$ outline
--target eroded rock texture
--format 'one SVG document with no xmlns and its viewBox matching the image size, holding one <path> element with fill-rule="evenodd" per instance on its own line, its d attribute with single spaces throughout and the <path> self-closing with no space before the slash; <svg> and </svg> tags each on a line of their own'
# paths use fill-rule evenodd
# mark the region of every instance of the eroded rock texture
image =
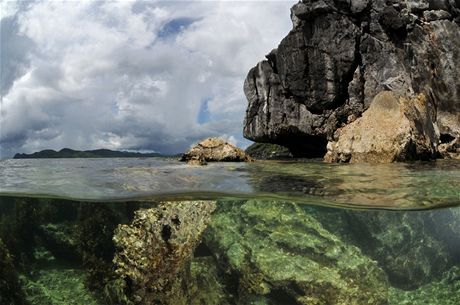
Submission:
<svg viewBox="0 0 460 305">
<path fill-rule="evenodd" d="M 208 138 L 195 145 L 191 148 L 182 156 L 181 161 L 185 161 L 189 164 L 196 165 L 204 165 L 211 161 L 222 162 L 226 161 L 237 162 L 245 162 L 252 161 L 251 157 L 242 150 L 234 145 L 231 144 L 220 138 Z"/>
<path fill-rule="evenodd" d="M 244 85 L 244 90 L 249 102 L 244 125 L 244 137 L 259 142 L 269 142 L 288 146 L 296 156 L 322 157 L 326 151 L 327 140 L 332 140 L 335 130 L 352 122 L 366 110 L 375 96 L 380 92 L 389 90 L 400 96 L 410 98 L 422 92 L 436 108 L 436 121 L 443 139 L 451 139 L 447 144 L 460 137 L 460 0 L 384 1 L 380 0 L 303 0 L 291 8 L 293 29 L 267 57 L 249 72 Z"/>
<path fill-rule="evenodd" d="M 113 261 L 116 267 L 116 272 L 124 281 L 129 295 L 134 304 L 192 304 L 188 298 L 187 283 L 190 278 L 190 264 L 195 248 L 199 243 L 202 235 L 210 219 L 210 215 L 215 208 L 215 201 L 183 201 L 179 202 L 166 202 L 155 208 L 137 210 L 131 225 L 118 225 L 113 237 L 117 250 Z"/>
<path fill-rule="evenodd" d="M 439 133 L 434 122 L 435 116 L 434 107 L 428 102 L 423 93 L 412 99 L 397 98 L 391 91 L 384 91 L 377 95 L 370 106 L 360 118 L 338 130 L 335 135 L 335 141 L 329 142 L 327 147 L 328 151 L 325 157 L 325 161 L 332 162 L 348 162 L 355 163 L 360 162 L 385 163 L 417 159 L 427 160 L 436 158 L 439 139 Z"/>
</svg>

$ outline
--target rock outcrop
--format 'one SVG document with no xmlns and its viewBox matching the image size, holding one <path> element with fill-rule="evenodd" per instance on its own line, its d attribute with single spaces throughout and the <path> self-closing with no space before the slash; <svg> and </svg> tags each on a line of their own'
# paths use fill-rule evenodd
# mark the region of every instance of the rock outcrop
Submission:
<svg viewBox="0 0 460 305">
<path fill-rule="evenodd" d="M 385 273 L 378 267 L 376 262 L 363 255 L 358 248 L 345 244 L 336 236 L 325 229 L 321 224 L 298 205 L 293 203 L 250 200 L 246 202 L 221 202 L 204 237 L 205 243 L 218 260 L 223 271 L 235 284 L 233 293 L 236 297 L 235 304 L 328 304 L 332 305 L 347 304 L 351 305 L 372 304 L 387 304 L 388 283 Z"/>
<path fill-rule="evenodd" d="M 244 151 L 220 138 L 209 138 L 200 142 L 194 146 L 182 156 L 181 161 L 185 161 L 190 164 L 199 165 L 204 165 L 208 162 L 214 161 L 223 162 L 246 162 L 252 160 Z"/>
<path fill-rule="evenodd" d="M 427 160 L 437 158 L 437 145 L 439 141 L 439 133 L 434 123 L 435 117 L 434 106 L 430 105 L 425 96 L 421 94 L 413 99 L 398 98 L 395 94 L 389 91 L 383 91 L 376 96 L 370 106 L 361 117 L 337 131 L 335 135 L 336 141 L 329 142 L 327 147 L 328 151 L 324 158 L 326 162 L 345 162 L 358 163 L 362 162 L 381 163 L 387 163 L 395 161 L 415 160 L 420 159 Z"/>
<path fill-rule="evenodd" d="M 255 141 L 280 144 L 289 148 L 295 156 L 322 157 L 326 152 L 327 141 L 332 140 L 336 130 L 356 120 L 370 105 L 375 96 L 382 91 L 393 91 L 395 95 L 410 99 L 421 93 L 425 95 L 428 103 L 435 105 L 436 113 L 434 121 L 440 131 L 441 139 L 459 139 L 460 132 L 460 2 L 456 0 L 385 1 L 381 0 L 303 0 L 291 8 L 293 28 L 276 49 L 270 52 L 266 59 L 250 70 L 244 84 L 244 91 L 249 102 L 244 123 L 244 137 Z"/>
</svg>

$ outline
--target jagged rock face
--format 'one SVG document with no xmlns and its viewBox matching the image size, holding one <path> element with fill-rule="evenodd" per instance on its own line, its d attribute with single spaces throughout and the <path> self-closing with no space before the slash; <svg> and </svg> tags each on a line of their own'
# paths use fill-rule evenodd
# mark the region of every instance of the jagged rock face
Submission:
<svg viewBox="0 0 460 305">
<path fill-rule="evenodd" d="M 335 135 L 336 140 L 328 143 L 327 147 L 328 151 L 324 158 L 326 162 L 342 162 L 359 163 L 363 162 L 374 163 L 387 163 L 395 161 L 414 160 L 427 160 L 437 158 L 437 144 L 439 140 L 439 133 L 434 123 L 434 108 L 422 93 L 414 99 L 399 98 L 389 91 L 384 91 L 377 95 L 370 106 L 360 118 L 338 130 Z"/>
<path fill-rule="evenodd" d="M 291 8 L 293 29 L 267 57 L 249 72 L 244 85 L 244 91 L 249 102 L 244 123 L 244 137 L 255 141 L 275 143 L 290 147 L 293 154 L 307 156 L 323 156 L 327 142 L 337 129 L 353 121 L 367 109 L 375 96 L 381 91 L 390 90 L 401 96 L 411 97 L 422 92 L 437 109 L 436 122 L 441 133 L 450 135 L 455 138 L 460 137 L 460 18 L 460 2 L 452 0 L 437 1 L 327 0 L 304 0 Z"/>
</svg>

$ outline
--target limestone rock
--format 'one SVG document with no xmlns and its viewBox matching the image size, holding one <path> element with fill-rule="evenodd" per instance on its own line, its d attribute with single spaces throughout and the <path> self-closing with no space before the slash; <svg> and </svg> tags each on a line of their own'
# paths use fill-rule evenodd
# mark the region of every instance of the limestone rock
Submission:
<svg viewBox="0 0 460 305">
<path fill-rule="evenodd" d="M 422 93 L 413 99 L 399 98 L 393 93 L 385 90 L 377 95 L 370 106 L 361 117 L 337 131 L 335 141 L 329 142 L 327 147 L 328 151 L 324 158 L 326 162 L 349 162 L 354 163 L 358 162 L 385 163 L 397 161 L 424 159 L 435 159 L 437 152 L 437 145 L 439 141 L 439 133 L 434 122 L 435 116 L 433 107 Z"/>
<path fill-rule="evenodd" d="M 116 273 L 129 284 L 133 301 L 137 304 L 187 304 L 186 298 L 181 291 L 182 283 L 188 280 L 187 273 L 194 250 L 200 241 L 202 235 L 210 219 L 210 215 L 215 207 L 215 203 L 211 201 L 184 201 L 180 202 L 170 202 L 164 203 L 156 208 L 137 210 L 131 225 L 119 225 L 113 237 L 117 250 L 113 261 L 116 267 Z"/>
<path fill-rule="evenodd" d="M 194 146 L 182 156 L 181 161 L 186 161 L 191 164 L 196 165 L 203 165 L 210 161 L 223 161 L 246 162 L 252 160 L 244 151 L 233 145 L 219 138 L 209 138 L 200 142 Z"/>
<path fill-rule="evenodd" d="M 460 138 L 453 138 L 447 137 L 446 142 L 439 145 L 439 151 L 444 158 L 449 159 L 459 159 L 460 161 Z"/>
<path fill-rule="evenodd" d="M 244 136 L 254 141 L 279 144 L 288 147 L 295 156 L 318 157 L 325 155 L 327 141 L 332 139 L 336 130 L 352 122 L 366 110 L 379 92 L 389 90 L 398 95 L 410 97 L 417 93 L 423 93 L 427 99 L 437 110 L 434 121 L 441 133 L 460 138 L 460 85 L 460 2 L 453 0 L 396 1 L 342 0 L 303 0 L 291 9 L 293 28 L 281 42 L 276 50 L 267 55 L 267 60 L 262 61 L 250 70 L 245 81 L 244 88 L 248 103 L 244 124 Z"/>
<path fill-rule="evenodd" d="M 283 304 L 347 304 L 351 305 L 366 304 L 387 304 L 387 280 L 385 275 L 375 262 L 362 254 L 358 248 L 343 243 L 340 239 L 323 228 L 320 223 L 298 205 L 284 202 L 272 202 L 251 200 L 246 202 L 224 202 L 213 216 L 213 220 L 204 237 L 206 244 L 220 262 L 224 272 L 238 284 L 233 293 L 238 296 L 235 304 L 251 304 L 257 300 L 258 304 L 270 304 L 275 300 L 284 300 Z"/>
</svg>

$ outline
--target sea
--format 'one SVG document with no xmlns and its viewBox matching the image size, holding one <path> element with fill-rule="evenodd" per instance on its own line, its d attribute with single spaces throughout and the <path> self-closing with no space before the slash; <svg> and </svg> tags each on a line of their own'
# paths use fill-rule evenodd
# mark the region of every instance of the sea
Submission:
<svg viewBox="0 0 460 305">
<path fill-rule="evenodd" d="M 329 164 L 316 159 L 269 160 L 244 163 L 222 162 L 199 166 L 188 165 L 173 158 L 147 158 L 43 159 L 6 159 L 0 161 L 0 304 L 74 305 L 109 304 L 184 304 L 323 305 L 409 304 L 460 305 L 460 160 L 382 164 Z"/>
</svg>

